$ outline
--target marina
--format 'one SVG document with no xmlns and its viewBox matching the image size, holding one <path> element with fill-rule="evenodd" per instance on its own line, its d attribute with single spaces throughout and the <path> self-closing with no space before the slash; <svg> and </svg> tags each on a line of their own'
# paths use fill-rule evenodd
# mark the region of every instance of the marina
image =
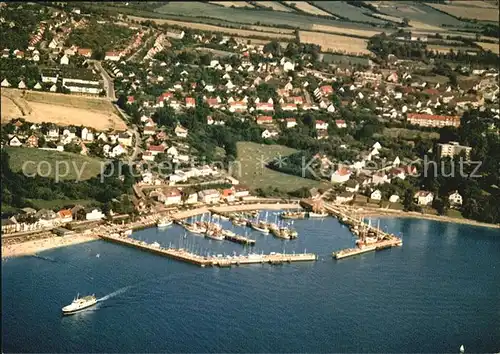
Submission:
<svg viewBox="0 0 500 354">
<path fill-rule="evenodd" d="M 235 265 L 255 264 L 262 263 L 277 264 L 310 261 L 315 261 L 318 257 L 312 253 L 295 253 L 289 254 L 272 252 L 269 254 L 253 254 L 234 256 L 229 256 L 223 257 L 222 255 L 212 256 L 202 256 L 191 252 L 182 248 L 164 248 L 158 244 L 148 244 L 143 241 L 139 241 L 119 234 L 107 235 L 99 235 L 103 240 L 132 247 L 159 255 L 204 267 L 221 266 L 223 267 Z"/>
</svg>

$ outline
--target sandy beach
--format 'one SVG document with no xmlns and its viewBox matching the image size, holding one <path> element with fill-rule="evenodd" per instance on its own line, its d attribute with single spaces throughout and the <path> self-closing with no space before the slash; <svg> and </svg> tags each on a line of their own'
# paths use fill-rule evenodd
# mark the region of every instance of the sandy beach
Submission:
<svg viewBox="0 0 500 354">
<path fill-rule="evenodd" d="M 93 241 L 99 239 L 99 237 L 93 234 L 77 234 L 64 237 L 55 236 L 53 237 L 29 241 L 11 245 L 2 245 L 2 258 L 17 257 L 30 255 L 51 249 L 72 245 Z"/>
</svg>

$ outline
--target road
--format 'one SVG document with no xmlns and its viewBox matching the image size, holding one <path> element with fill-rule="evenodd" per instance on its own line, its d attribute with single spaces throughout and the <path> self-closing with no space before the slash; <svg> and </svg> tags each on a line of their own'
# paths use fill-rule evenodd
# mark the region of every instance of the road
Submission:
<svg viewBox="0 0 500 354">
<path fill-rule="evenodd" d="M 154 34 L 144 42 L 132 55 L 125 60 L 127 62 L 134 60 L 135 60 L 135 58 L 150 42 L 155 40 L 156 36 L 156 34 Z"/>
<path fill-rule="evenodd" d="M 89 59 L 89 62 L 94 64 L 95 68 L 100 72 L 103 79 L 107 97 L 112 101 L 115 102 L 117 99 L 115 93 L 113 80 L 108 74 L 104 68 L 102 68 L 100 61 L 90 61 Z"/>
<path fill-rule="evenodd" d="M 128 132 L 136 137 L 135 138 L 135 143 L 133 153 L 128 157 L 129 162 L 135 161 L 140 153 L 142 152 L 142 150 L 140 146 L 141 144 L 141 136 L 136 125 L 131 123 L 131 117 L 125 112 L 117 105 L 115 103 L 115 107 L 122 117 L 123 119 L 127 124 L 129 128 Z"/>
</svg>

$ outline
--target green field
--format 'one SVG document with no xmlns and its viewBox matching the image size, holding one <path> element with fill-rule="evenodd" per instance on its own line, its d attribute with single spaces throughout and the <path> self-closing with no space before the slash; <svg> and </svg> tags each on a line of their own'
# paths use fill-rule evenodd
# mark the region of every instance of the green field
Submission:
<svg viewBox="0 0 500 354">
<path fill-rule="evenodd" d="M 294 191 L 302 187 L 326 187 L 328 184 L 287 174 L 272 170 L 264 165 L 279 156 L 287 156 L 297 152 L 297 150 L 279 145 L 266 145 L 249 142 L 237 142 L 238 161 L 241 167 L 241 176 L 237 171 L 233 170 L 233 175 L 243 184 L 254 190 L 258 188 L 264 189 L 267 188 L 277 188 L 287 192 Z"/>
<path fill-rule="evenodd" d="M 85 180 L 96 176 L 100 173 L 102 162 L 97 159 L 72 153 L 64 152 L 43 150 L 31 148 L 13 147 L 6 147 L 5 150 L 9 156 L 9 165 L 13 172 L 23 172 L 29 175 L 39 174 L 41 176 L 52 178 L 56 178 L 56 172 L 59 171 L 59 180 L 76 180 L 79 175 L 81 180 Z"/>
<path fill-rule="evenodd" d="M 439 139 L 440 136 L 439 133 L 433 132 L 425 132 L 417 130 L 413 130 L 401 128 L 384 128 L 383 134 L 377 134 L 377 136 L 388 136 L 394 138 L 402 138 L 406 140 L 414 140 L 419 136 L 425 139 Z"/>
<path fill-rule="evenodd" d="M 322 18 L 300 13 L 286 12 L 261 9 L 229 8 L 201 2 L 169 2 L 157 8 L 155 12 L 160 14 L 169 15 L 196 17 L 201 15 L 208 18 L 214 18 L 244 24 L 254 24 L 258 22 L 262 25 L 280 26 L 284 25 L 294 27 L 298 27 L 305 30 L 310 29 L 313 24 L 322 25 L 341 25 L 346 27 L 374 29 L 368 25 L 364 25 L 350 24 L 343 21 Z M 370 18 L 373 23 L 379 22 L 384 23 L 384 21 Z"/>
<path fill-rule="evenodd" d="M 377 24 L 383 24 L 387 22 L 381 19 L 374 18 L 366 15 L 372 13 L 369 9 L 353 6 L 345 2 L 341 1 L 311 1 L 314 5 L 328 12 L 348 19 L 352 21 L 356 21 L 369 22 Z"/>
</svg>

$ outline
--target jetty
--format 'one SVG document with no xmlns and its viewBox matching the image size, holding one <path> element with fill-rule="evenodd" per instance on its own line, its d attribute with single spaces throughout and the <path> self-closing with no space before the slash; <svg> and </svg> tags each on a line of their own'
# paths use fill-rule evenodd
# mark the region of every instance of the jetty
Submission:
<svg viewBox="0 0 500 354">
<path fill-rule="evenodd" d="M 201 267 L 218 266 L 225 267 L 235 265 L 255 264 L 262 263 L 277 264 L 308 261 L 315 261 L 318 257 L 311 253 L 300 253 L 288 254 L 282 253 L 258 254 L 254 254 L 235 256 L 229 256 L 223 257 L 222 255 L 214 256 L 201 256 L 181 248 L 166 248 L 162 247 L 157 244 L 150 245 L 143 241 L 139 241 L 123 235 L 115 234 L 102 234 L 98 236 L 103 240 L 135 248 L 140 250 L 149 252 L 181 261 L 197 265 Z"/>
<path fill-rule="evenodd" d="M 340 206 L 328 203 L 321 203 L 323 209 L 331 215 L 337 217 L 340 222 L 348 226 L 353 234 L 359 238 L 356 242 L 356 247 L 345 249 L 332 253 L 332 257 L 338 260 L 339 259 L 350 257 L 373 251 L 377 251 L 393 247 L 402 246 L 403 243 L 402 239 L 394 235 L 383 231 L 378 228 L 363 222 L 362 219 L 355 216 L 346 209 Z M 303 200 L 300 202 L 308 207 L 312 207 L 317 205 L 319 201 L 309 200 Z"/>
</svg>

